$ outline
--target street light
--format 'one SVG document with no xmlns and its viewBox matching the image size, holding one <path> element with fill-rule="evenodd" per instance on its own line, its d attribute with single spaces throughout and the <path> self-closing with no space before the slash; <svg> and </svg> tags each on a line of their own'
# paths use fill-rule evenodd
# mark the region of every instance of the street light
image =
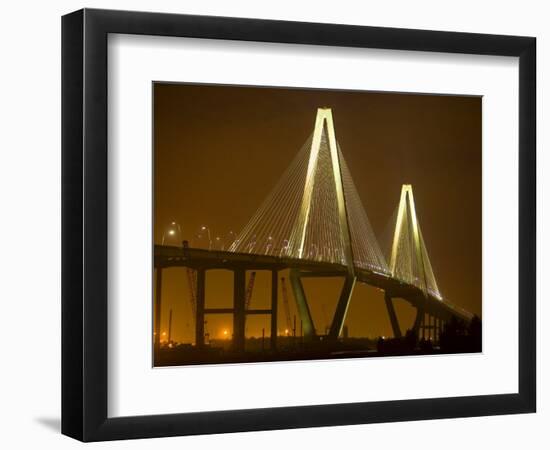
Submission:
<svg viewBox="0 0 550 450">
<path fill-rule="evenodd" d="M 161 243 L 163 245 L 170 245 L 177 246 L 181 245 L 182 239 L 182 233 L 180 225 L 176 221 L 172 221 L 168 227 L 163 231 Z"/>
<path fill-rule="evenodd" d="M 265 254 L 270 254 L 270 252 L 273 246 L 273 240 L 272 236 L 269 236 L 267 239 L 267 243 L 266 247 Z"/>
<path fill-rule="evenodd" d="M 204 225 L 202 227 L 201 225 L 198 235 L 199 240 L 202 237 L 203 233 L 206 233 L 208 237 L 208 250 L 211 250 L 212 248 L 212 242 L 211 233 L 209 227 L 208 227 Z"/>
<path fill-rule="evenodd" d="M 289 247 L 289 241 L 290 240 L 287 239 L 283 240 L 283 244 L 280 251 L 279 256 L 290 256 L 288 255 Z"/>
<path fill-rule="evenodd" d="M 215 250 L 224 250 L 224 247 L 222 238 L 220 236 L 216 236 L 215 239 Z"/>
</svg>

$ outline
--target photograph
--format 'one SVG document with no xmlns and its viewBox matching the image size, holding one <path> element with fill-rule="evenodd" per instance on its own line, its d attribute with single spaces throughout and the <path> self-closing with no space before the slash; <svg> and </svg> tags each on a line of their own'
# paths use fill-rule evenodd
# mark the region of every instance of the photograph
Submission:
<svg viewBox="0 0 550 450">
<path fill-rule="evenodd" d="M 482 352 L 482 97 L 437 94 L 197 84 L 153 81 L 153 243 L 154 247 L 152 347 L 154 367 L 208 364 L 469 353 Z"/>
<path fill-rule="evenodd" d="M 2 40 L 2 177 L 3 332 L 0 449 L 82 449 L 84 443 L 119 450 L 153 447 L 240 450 L 336 449 L 350 447 L 425 449 L 429 441 L 446 449 L 550 449 L 550 389 L 540 389 L 550 372 L 550 335 L 541 306 L 550 293 L 544 258 L 550 254 L 550 184 L 543 175 L 550 170 L 549 126 L 537 126 L 539 111 L 550 108 L 550 27 L 543 3 L 527 0 L 512 7 L 493 0 L 449 7 L 433 0 L 380 2 L 252 2 L 248 0 L 192 2 L 111 1 L 51 2 L 29 1 L 3 4 Z"/>
</svg>

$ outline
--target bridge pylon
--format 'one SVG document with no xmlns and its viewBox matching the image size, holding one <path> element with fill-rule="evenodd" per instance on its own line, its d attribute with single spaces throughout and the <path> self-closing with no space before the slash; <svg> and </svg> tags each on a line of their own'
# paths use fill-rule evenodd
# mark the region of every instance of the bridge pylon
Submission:
<svg viewBox="0 0 550 450">
<path fill-rule="evenodd" d="M 392 277 L 416 286 L 427 296 L 431 295 L 441 300 L 441 297 L 428 255 L 417 216 L 412 187 L 410 184 L 404 184 L 402 188 L 392 244 L 389 269 Z"/>
<path fill-rule="evenodd" d="M 351 242 L 351 236 L 345 196 L 340 157 L 337 145 L 331 108 L 318 108 L 316 118 L 314 131 L 311 144 L 305 182 L 300 209 L 293 228 L 289 244 L 292 252 L 297 254 L 298 258 L 303 258 L 307 230 L 312 206 L 313 194 L 317 177 L 317 168 L 323 155 L 321 153 L 327 150 L 332 169 L 331 177 L 336 196 L 336 200 L 338 211 L 338 221 L 344 254 L 344 261 L 351 274 L 353 274 L 353 252 Z"/>
<path fill-rule="evenodd" d="M 417 308 L 417 314 L 413 324 L 413 331 L 418 332 L 424 317 L 426 299 L 430 296 L 442 300 L 429 258 L 417 216 L 412 186 L 405 183 L 402 187 L 391 251 L 389 268 L 392 277 L 415 286 L 420 289 L 425 300 L 420 302 Z M 391 299 L 386 294 L 386 302 L 394 330 L 400 333 L 394 323 L 395 319 Z"/>
<path fill-rule="evenodd" d="M 315 183 L 320 181 L 316 175 L 318 166 L 324 161 L 326 166 L 331 168 L 330 181 L 333 185 L 336 199 L 341 248 L 343 252 L 341 259 L 347 269 L 346 279 L 339 298 L 329 333 L 329 339 L 337 339 L 342 329 L 356 279 L 354 267 L 354 261 L 348 212 L 346 202 L 342 170 L 342 164 L 337 144 L 331 108 L 318 108 L 309 156 L 304 188 L 299 211 L 294 224 L 289 242 L 290 251 L 300 258 L 304 258 L 304 248 L 306 241 L 306 233 L 311 217 L 311 211 L 314 193 Z M 311 322 L 307 313 L 301 318 L 306 322 Z M 312 335 L 316 332 L 313 327 L 307 327 L 311 330 L 307 333 Z M 302 298 L 301 292 L 295 292 L 298 297 Z M 323 190 L 328 188 L 324 185 Z M 322 181 L 326 182 L 326 178 Z"/>
</svg>

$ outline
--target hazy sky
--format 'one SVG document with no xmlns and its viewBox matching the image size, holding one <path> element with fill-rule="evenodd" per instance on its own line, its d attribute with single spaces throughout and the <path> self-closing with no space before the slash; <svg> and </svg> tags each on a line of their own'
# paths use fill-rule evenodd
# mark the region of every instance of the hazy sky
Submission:
<svg viewBox="0 0 550 450">
<path fill-rule="evenodd" d="M 406 94 L 173 84 L 154 85 L 155 242 L 159 243 L 170 222 L 175 221 L 182 227 L 183 239 L 192 239 L 202 224 L 209 227 L 212 237 L 226 238 L 230 231 L 239 232 L 255 212 L 312 132 L 318 107 L 330 107 L 333 113 L 336 135 L 365 209 L 381 245 L 391 233 L 390 220 L 397 206 L 402 183 L 412 184 L 418 217 L 438 285 L 445 298 L 481 316 L 481 98 Z M 392 335 L 382 292 L 358 283 L 353 295 L 346 322 L 352 336 Z M 185 269 L 164 270 L 162 330 L 167 330 L 169 309 L 173 310 L 173 340 L 190 341 L 194 333 L 190 319 L 189 292 Z M 330 321 L 338 296 L 341 280 L 305 280 L 305 287 L 316 328 L 321 332 Z M 232 303 L 232 276 L 230 272 L 217 271 L 207 274 L 206 307 L 230 307 Z M 252 300 L 252 307 L 268 307 L 270 273 L 258 272 Z M 207 328 L 212 336 L 221 337 L 224 329 L 231 333 L 232 318 L 228 316 L 207 316 Z M 269 334 L 269 316 L 247 319 L 247 335 L 261 335 L 262 328 Z M 414 310 L 400 300 L 396 305 L 403 332 L 412 324 Z M 286 327 L 283 309 L 279 307 L 279 331 Z M 295 310 L 290 288 L 291 315 Z"/>
</svg>

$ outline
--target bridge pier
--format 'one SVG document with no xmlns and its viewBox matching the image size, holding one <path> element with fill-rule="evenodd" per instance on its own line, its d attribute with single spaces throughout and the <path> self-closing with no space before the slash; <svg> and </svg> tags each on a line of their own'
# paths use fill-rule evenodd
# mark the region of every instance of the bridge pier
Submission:
<svg viewBox="0 0 550 450">
<path fill-rule="evenodd" d="M 315 337 L 315 330 L 314 325 L 309 308 L 302 282 L 301 281 L 299 269 L 290 269 L 290 276 L 289 276 L 301 321 L 302 325 L 303 335 L 306 340 Z"/>
<path fill-rule="evenodd" d="M 239 352 L 243 352 L 245 348 L 245 331 L 246 313 L 245 309 L 246 295 L 246 273 L 244 269 L 234 270 L 234 279 L 233 318 L 233 350 Z"/>
<path fill-rule="evenodd" d="M 402 335 L 397 317 L 393 303 L 392 298 L 389 294 L 385 293 L 385 301 L 393 332 L 395 338 L 401 338 Z"/>
<path fill-rule="evenodd" d="M 419 337 L 429 340 L 431 340 L 434 345 L 439 345 L 444 320 L 439 316 L 434 314 L 426 313 L 423 318 L 420 326 L 421 330 L 421 334 Z"/>
<path fill-rule="evenodd" d="M 278 307 L 278 270 L 271 270 L 272 277 L 271 282 L 271 340 L 271 352 L 275 351 L 277 347 L 277 335 L 278 327 L 277 323 Z"/>
<path fill-rule="evenodd" d="M 423 318 L 422 327 L 422 338 L 426 340 L 431 340 L 434 344 L 436 333 L 436 318 L 433 314 L 425 313 Z"/>
<path fill-rule="evenodd" d="M 421 326 L 423 325 L 424 315 L 425 310 L 423 306 L 419 306 L 418 308 L 417 306 L 417 312 L 415 320 L 413 324 L 412 330 L 415 334 L 418 340 L 420 338 L 420 334 L 419 334 Z"/>
<path fill-rule="evenodd" d="M 334 341 L 337 340 L 342 330 L 354 287 L 357 278 L 352 274 L 348 274 L 345 279 L 333 319 L 329 333 L 329 339 Z"/>
<path fill-rule="evenodd" d="M 421 324 L 422 332 L 422 340 L 426 340 L 426 315 L 425 311 L 422 315 L 422 326 Z"/>
<path fill-rule="evenodd" d="M 206 272 L 204 268 L 197 268 L 196 302 L 195 334 L 195 344 L 198 349 L 204 347 L 205 341 L 204 342 L 205 310 L 205 284 Z"/>
</svg>

